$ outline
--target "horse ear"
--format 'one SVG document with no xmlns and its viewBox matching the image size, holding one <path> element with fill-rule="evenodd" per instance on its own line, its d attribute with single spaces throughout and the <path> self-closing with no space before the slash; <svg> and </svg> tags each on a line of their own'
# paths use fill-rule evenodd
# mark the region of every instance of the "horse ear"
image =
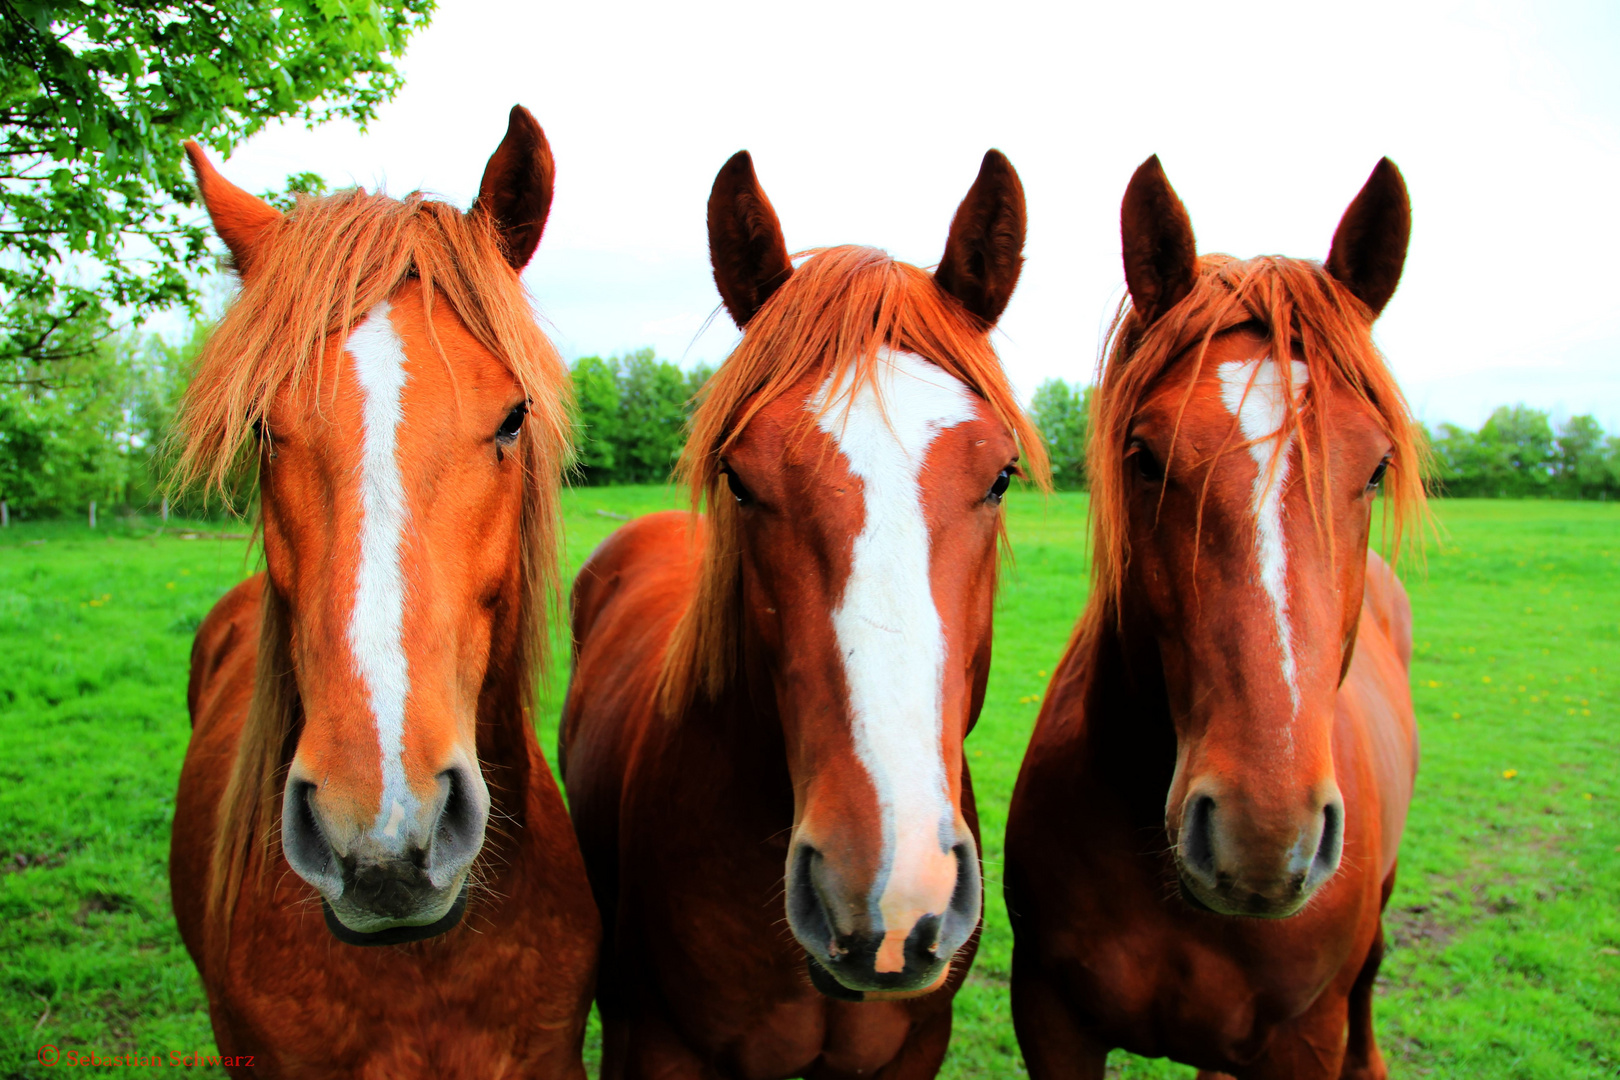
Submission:
<svg viewBox="0 0 1620 1080">
<path fill-rule="evenodd" d="M 1339 223 L 1324 267 L 1330 275 L 1345 286 L 1377 316 L 1395 292 L 1404 266 L 1411 226 L 1409 198 L 1404 181 L 1397 167 L 1387 157 L 1381 159 Z"/>
<path fill-rule="evenodd" d="M 1198 275 L 1195 239 L 1187 211 L 1170 184 L 1155 154 L 1140 165 L 1130 180 L 1121 207 L 1122 250 L 1126 280 L 1132 303 L 1145 325 L 1150 325 L 1189 294 Z"/>
<path fill-rule="evenodd" d="M 184 148 L 215 230 L 230 252 L 238 273 L 247 276 L 267 230 L 282 219 L 282 214 L 266 202 L 231 183 L 218 172 L 200 145 L 194 141 L 186 141 Z"/>
<path fill-rule="evenodd" d="M 740 151 L 731 157 L 716 176 L 707 207 L 707 222 L 711 260 L 715 282 L 726 307 L 739 328 L 744 326 L 793 272 L 779 221 L 757 178 L 748 151 Z"/>
<path fill-rule="evenodd" d="M 514 105 L 509 115 L 508 131 L 486 166 L 480 185 L 479 194 L 469 214 L 489 214 L 510 266 L 520 271 L 528 264 L 540 242 L 553 197 L 554 165 L 551 149 L 542 129 L 529 111 L 520 105 Z"/>
<path fill-rule="evenodd" d="M 1019 277 L 1023 261 L 1022 253 L 1026 232 L 1025 194 L 1016 171 L 1002 153 L 993 149 L 986 152 L 977 177 L 953 218 L 944 254 L 934 275 L 936 283 L 988 326 L 994 325 L 1008 304 Z"/>
</svg>

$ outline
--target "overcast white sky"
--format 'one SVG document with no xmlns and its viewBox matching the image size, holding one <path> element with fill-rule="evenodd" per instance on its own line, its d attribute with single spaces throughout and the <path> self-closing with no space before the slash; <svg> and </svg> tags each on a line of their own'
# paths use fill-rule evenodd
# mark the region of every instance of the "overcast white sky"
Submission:
<svg viewBox="0 0 1620 1080">
<path fill-rule="evenodd" d="M 700 335 L 718 300 L 707 265 L 704 207 L 713 175 L 734 150 L 749 148 L 793 249 L 849 242 L 874 245 L 923 266 L 938 260 L 951 216 L 989 146 L 1004 150 L 1020 173 L 1029 199 L 1028 262 L 996 343 L 1025 398 L 1043 378 L 1089 379 L 1102 327 L 1122 291 L 1117 208 L 1132 169 L 1157 152 L 1190 212 L 1201 250 L 1324 257 L 1337 220 L 1381 154 L 1400 165 L 1414 200 L 1414 232 L 1405 277 L 1376 332 L 1420 417 L 1477 424 L 1494 405 L 1522 401 L 1563 414 L 1592 411 L 1609 430 L 1620 429 L 1620 5 L 1603 0 L 1525 3 L 1127 4 L 889 2 L 554 4 L 520 0 L 447 0 L 404 58 L 405 88 L 364 134 L 349 125 L 265 130 L 225 163 L 228 177 L 258 191 L 300 170 L 399 194 L 421 187 L 467 205 L 514 102 L 529 106 L 547 131 L 559 168 L 550 226 L 525 279 L 565 357 L 651 347 L 682 364 L 723 359 L 737 335 L 723 313 Z"/>
</svg>

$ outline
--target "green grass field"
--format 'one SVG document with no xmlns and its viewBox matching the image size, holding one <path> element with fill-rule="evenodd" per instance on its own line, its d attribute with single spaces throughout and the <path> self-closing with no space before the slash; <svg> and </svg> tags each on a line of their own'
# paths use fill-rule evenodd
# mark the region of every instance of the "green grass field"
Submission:
<svg viewBox="0 0 1620 1080">
<path fill-rule="evenodd" d="M 1436 505 L 1443 535 L 1429 544 L 1426 567 L 1406 566 L 1417 621 L 1414 681 L 1424 756 L 1388 923 L 1391 945 L 1376 1009 L 1381 1040 L 1395 1076 L 1568 1078 L 1620 1076 L 1620 506 L 1598 503 L 1457 501 Z M 157 522 L 113 520 L 94 533 L 76 523 L 22 525 L 0 533 L 0 1077 L 53 1075 L 34 1062 L 40 1044 L 113 1054 L 208 1050 L 212 1045 L 203 996 L 170 915 L 165 863 L 173 794 L 188 733 L 183 694 L 191 632 L 216 598 L 251 569 L 239 524 L 157 527 Z M 984 715 L 969 744 L 984 826 L 987 891 L 985 945 L 961 997 L 947 1077 L 1011 1076 L 1022 1072 L 1007 1007 L 1010 940 L 998 884 L 1006 804 L 1041 693 L 1085 596 L 1084 496 L 1012 494 L 1007 503 L 1016 559 L 1004 578 L 993 675 Z M 624 517 L 675 504 L 664 487 L 574 490 L 565 499 L 571 568 Z M 1115 1055 L 1119 1076 L 1192 1076 L 1189 1069 Z M 556 673 L 541 741 L 550 750 L 564 672 Z"/>
</svg>

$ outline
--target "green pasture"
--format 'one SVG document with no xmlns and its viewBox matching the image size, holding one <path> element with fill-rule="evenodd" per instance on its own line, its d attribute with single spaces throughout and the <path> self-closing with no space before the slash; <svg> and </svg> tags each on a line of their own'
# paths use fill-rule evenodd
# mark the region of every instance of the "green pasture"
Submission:
<svg viewBox="0 0 1620 1080">
<path fill-rule="evenodd" d="M 1620 1077 L 1620 506 L 1569 502 L 1449 501 L 1436 506 L 1442 535 L 1404 569 L 1417 620 L 1414 680 L 1424 757 L 1388 924 L 1391 946 L 1376 1005 L 1380 1037 L 1395 1076 L 1563 1078 Z M 0 1076 L 52 1076 L 34 1063 L 40 1044 L 113 1054 L 212 1048 L 203 996 L 171 917 L 165 866 L 174 789 L 188 733 L 183 694 L 191 633 L 217 596 L 252 569 L 240 523 L 168 525 L 145 519 L 15 526 L 0 532 Z M 957 1007 L 956 1035 L 944 1075 L 961 1078 L 1022 1073 L 1008 1013 L 1009 935 L 999 889 L 1005 807 L 1038 702 L 1086 593 L 1085 496 L 1012 494 L 1007 503 L 1015 560 L 1006 573 L 986 712 L 968 745 L 984 824 L 987 893 L 985 943 Z M 568 562 L 575 567 L 621 519 L 675 503 L 668 488 L 579 489 L 566 495 Z M 1119 1076 L 1192 1076 L 1189 1069 L 1115 1055 Z M 550 750 L 563 671 L 552 684 L 541 742 Z"/>
</svg>

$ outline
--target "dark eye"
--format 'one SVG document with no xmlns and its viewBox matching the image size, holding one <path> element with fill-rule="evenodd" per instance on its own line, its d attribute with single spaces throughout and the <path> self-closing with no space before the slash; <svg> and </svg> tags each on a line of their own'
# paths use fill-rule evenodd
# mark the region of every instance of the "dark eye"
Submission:
<svg viewBox="0 0 1620 1080">
<path fill-rule="evenodd" d="M 498 445 L 504 447 L 509 447 L 514 444 L 527 414 L 527 403 L 522 403 L 517 406 L 509 413 L 496 432 L 495 439 Z"/>
<path fill-rule="evenodd" d="M 1142 440 L 1134 438 L 1129 445 L 1126 457 L 1131 461 L 1142 480 L 1151 484 L 1157 484 L 1164 480 L 1164 470 L 1162 465 Z"/>
<path fill-rule="evenodd" d="M 733 470 L 728 466 L 722 466 L 722 472 L 725 477 L 729 490 L 739 505 L 747 505 L 754 502 L 754 496 Z"/>
<path fill-rule="evenodd" d="M 1012 471 L 1010 467 L 1002 469 L 986 496 L 986 501 L 992 505 L 999 505 L 1010 485 Z"/>
<path fill-rule="evenodd" d="M 1389 467 L 1392 462 L 1392 455 L 1386 454 L 1375 469 L 1368 482 L 1366 490 L 1369 494 L 1374 493 L 1384 478 Z"/>
</svg>

